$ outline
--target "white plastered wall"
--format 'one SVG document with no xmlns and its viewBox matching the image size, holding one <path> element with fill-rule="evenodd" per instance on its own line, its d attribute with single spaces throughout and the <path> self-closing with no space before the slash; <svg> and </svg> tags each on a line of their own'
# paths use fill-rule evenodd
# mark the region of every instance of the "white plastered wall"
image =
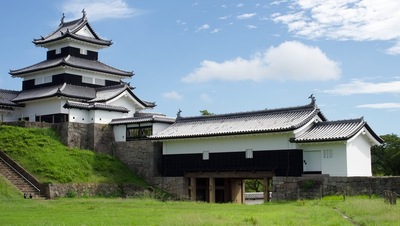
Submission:
<svg viewBox="0 0 400 226">
<path fill-rule="evenodd" d="M 372 176 L 371 161 L 371 154 L 370 150 L 371 146 L 366 135 L 361 132 L 348 142 L 347 147 L 347 158 L 348 176 Z"/>
<path fill-rule="evenodd" d="M 253 151 L 276 150 L 282 150 L 293 149 L 295 148 L 295 144 L 289 142 L 289 138 L 293 136 L 291 133 L 282 133 L 278 134 L 259 134 L 251 135 L 231 136 L 193 139 L 175 140 L 169 140 L 163 141 L 163 155 L 176 154 L 183 154 L 202 153 L 207 150 L 209 153 L 228 152 L 242 152 L 252 148 Z"/>
<path fill-rule="evenodd" d="M 106 124 L 110 123 L 112 119 L 116 118 L 120 118 L 125 114 L 121 112 L 108 111 L 104 110 L 93 110 L 77 109 L 73 108 L 69 110 L 69 122 L 75 122 L 88 124 L 89 123 Z"/>
<path fill-rule="evenodd" d="M 95 123 L 102 124 L 106 124 L 110 123 L 112 119 L 117 118 L 121 118 L 125 115 L 123 114 L 125 113 L 112 111 L 98 110 L 94 110 L 96 111 L 91 111 L 91 116 L 90 121 Z"/>
<path fill-rule="evenodd" d="M 125 142 L 126 140 L 126 125 L 115 125 L 114 124 L 113 129 L 115 140 L 117 142 Z"/>
<path fill-rule="evenodd" d="M 84 124 L 91 123 L 90 119 L 90 115 L 88 110 L 80 109 L 71 108 L 70 110 L 69 108 L 69 122 L 86 123 Z"/>
<path fill-rule="evenodd" d="M 303 149 L 303 153 L 307 151 L 321 151 L 321 168 L 322 174 L 328 174 L 331 176 L 348 176 L 348 171 L 346 161 L 347 163 L 346 145 L 346 141 L 342 141 L 340 142 L 317 143 L 307 144 L 303 144 L 299 145 L 299 149 Z M 324 156 L 324 150 L 328 151 L 332 151 L 332 155 L 330 157 Z"/>
<path fill-rule="evenodd" d="M 29 117 L 29 121 L 35 121 L 35 115 L 39 115 L 60 114 L 58 113 L 68 114 L 68 110 L 63 108 L 64 105 L 66 101 L 65 99 L 61 99 L 54 97 L 55 98 L 50 98 L 46 99 L 27 102 L 26 101 L 25 106 L 23 109 L 21 113 L 22 114 L 16 117 L 19 118 L 23 115 L 23 117 Z"/>
<path fill-rule="evenodd" d="M 144 107 L 140 105 L 137 101 L 132 98 L 132 96 L 127 92 L 129 91 L 124 91 L 124 92 L 120 94 L 120 95 L 109 101 L 106 103 L 108 104 L 116 106 L 122 106 L 128 109 L 130 111 L 124 116 L 127 117 L 133 117 L 135 112 L 138 111 L 140 111 L 144 109 Z"/>
</svg>

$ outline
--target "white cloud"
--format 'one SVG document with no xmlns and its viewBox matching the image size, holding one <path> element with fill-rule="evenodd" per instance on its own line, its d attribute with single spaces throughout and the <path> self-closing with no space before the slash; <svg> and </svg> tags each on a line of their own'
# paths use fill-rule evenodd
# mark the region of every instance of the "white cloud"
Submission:
<svg viewBox="0 0 400 226">
<path fill-rule="evenodd" d="M 272 5 L 281 5 L 279 4 L 284 3 L 288 1 L 286 0 L 282 0 L 278 1 L 275 1 L 269 4 Z"/>
<path fill-rule="evenodd" d="M 322 91 L 325 93 L 341 95 L 363 94 L 368 94 L 389 93 L 400 93 L 400 80 L 398 81 L 394 81 L 383 83 L 377 83 L 365 82 L 361 80 L 355 80 L 350 83 L 345 84 L 341 84 L 335 87 L 334 89 Z"/>
<path fill-rule="evenodd" d="M 213 30 L 212 29 L 211 33 L 217 33 L 221 30 L 218 28 Z"/>
<path fill-rule="evenodd" d="M 220 16 L 222 17 L 218 17 L 218 19 L 223 20 L 225 20 L 229 18 L 229 16 Z"/>
<path fill-rule="evenodd" d="M 289 31 L 301 36 L 313 39 L 316 38 L 324 38 L 338 40 L 373 41 L 394 41 L 398 43 L 400 40 L 400 1 L 386 0 L 375 1 L 371 0 L 332 0 L 322 1 L 296 0 L 290 4 L 288 13 L 276 13 L 272 15 L 274 21 L 287 25 Z M 400 48 L 398 44 L 386 51 L 391 54 L 400 54 Z"/>
<path fill-rule="evenodd" d="M 221 63 L 208 60 L 201 61 L 201 66 L 184 77 L 181 81 L 188 82 L 204 82 L 212 80 L 235 81 L 239 81 L 248 80 L 257 81 L 269 79 L 274 80 L 320 81 L 336 79 L 340 77 L 341 70 L 338 64 L 327 57 L 318 47 L 308 46 L 296 41 L 289 41 L 281 44 L 277 47 L 271 47 L 263 53 L 257 53 L 249 59 L 245 59 L 238 57 L 235 59 L 227 60 Z"/>
<path fill-rule="evenodd" d="M 249 29 L 255 29 L 258 27 L 254 25 L 247 25 L 245 26 Z"/>
<path fill-rule="evenodd" d="M 400 109 L 400 103 L 379 103 L 375 104 L 370 104 L 358 105 L 357 108 L 364 108 L 381 109 Z"/>
<path fill-rule="evenodd" d="M 235 6 L 239 8 L 240 8 L 244 6 L 244 3 L 240 3 Z"/>
<path fill-rule="evenodd" d="M 203 24 L 203 25 L 198 28 L 197 28 L 196 32 L 198 32 L 206 30 L 210 28 L 211 27 L 207 24 Z"/>
<path fill-rule="evenodd" d="M 163 92 L 162 96 L 167 99 L 180 100 L 184 99 L 183 98 L 183 96 L 179 94 L 175 91 L 172 91 L 164 93 Z"/>
<path fill-rule="evenodd" d="M 247 14 L 242 14 L 238 16 L 237 15 L 237 19 L 241 20 L 244 19 L 249 19 L 257 15 L 256 13 L 245 13 Z"/>
<path fill-rule="evenodd" d="M 67 16 L 72 15 L 74 19 L 82 16 L 82 11 L 84 8 L 86 12 L 90 21 L 94 21 L 111 18 L 123 18 L 130 17 L 138 15 L 142 13 L 142 11 L 134 8 L 129 7 L 127 3 L 123 0 L 71 0 L 65 1 L 62 5 L 62 10 Z"/>
</svg>

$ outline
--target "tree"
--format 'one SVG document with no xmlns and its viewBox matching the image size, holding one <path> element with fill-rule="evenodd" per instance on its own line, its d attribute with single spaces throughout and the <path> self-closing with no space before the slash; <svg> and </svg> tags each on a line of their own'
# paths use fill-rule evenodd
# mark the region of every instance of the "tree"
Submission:
<svg viewBox="0 0 400 226">
<path fill-rule="evenodd" d="M 201 115 L 204 116 L 210 115 L 214 115 L 214 113 L 212 113 L 207 110 L 200 110 Z"/>
<path fill-rule="evenodd" d="M 388 134 L 380 137 L 386 142 L 384 144 L 377 146 L 373 146 L 371 149 L 372 166 L 372 170 L 374 175 L 400 175 L 400 138 L 395 134 Z"/>
<path fill-rule="evenodd" d="M 245 188 L 246 192 L 259 192 L 264 191 L 264 185 L 262 180 L 258 179 L 248 179 L 250 180 L 245 180 Z"/>
</svg>

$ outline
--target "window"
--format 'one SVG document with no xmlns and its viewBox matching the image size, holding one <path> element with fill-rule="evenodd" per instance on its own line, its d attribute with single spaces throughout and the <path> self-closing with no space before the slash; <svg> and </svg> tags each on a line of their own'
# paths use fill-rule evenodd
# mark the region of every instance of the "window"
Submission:
<svg viewBox="0 0 400 226">
<path fill-rule="evenodd" d="M 93 82 L 93 78 L 91 77 L 82 76 L 82 81 L 83 83 L 87 83 L 92 84 Z"/>
<path fill-rule="evenodd" d="M 126 133 L 127 140 L 134 140 L 147 139 L 148 137 L 148 136 L 152 135 L 152 128 L 151 126 L 147 126 L 145 127 L 139 127 L 127 128 L 127 132 Z"/>
<path fill-rule="evenodd" d="M 52 76 L 48 76 L 44 77 L 44 83 L 51 83 L 52 81 Z"/>
<path fill-rule="evenodd" d="M 44 77 L 36 78 L 35 81 L 35 85 L 38 85 L 47 83 L 51 83 L 52 81 L 52 76 L 46 76 Z"/>
<path fill-rule="evenodd" d="M 333 158 L 333 154 L 332 150 L 323 150 L 323 158 Z"/>
<path fill-rule="evenodd" d="M 246 149 L 245 155 L 246 153 L 246 159 L 254 158 L 253 157 L 253 150 L 251 149 Z"/>
<path fill-rule="evenodd" d="M 86 49 L 82 49 L 81 47 L 80 52 L 80 54 L 85 55 L 87 55 L 87 50 Z"/>
<path fill-rule="evenodd" d="M 95 84 L 98 85 L 103 85 L 104 86 L 105 85 L 105 81 L 106 80 L 102 79 L 95 78 Z"/>
<path fill-rule="evenodd" d="M 209 160 L 209 151 L 203 151 L 203 157 L 202 155 L 203 160 Z"/>
</svg>

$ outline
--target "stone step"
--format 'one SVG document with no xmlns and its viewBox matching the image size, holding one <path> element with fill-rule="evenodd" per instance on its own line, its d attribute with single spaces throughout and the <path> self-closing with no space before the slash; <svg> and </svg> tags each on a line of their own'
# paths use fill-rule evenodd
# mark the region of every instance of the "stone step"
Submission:
<svg viewBox="0 0 400 226">
<path fill-rule="evenodd" d="M 44 196 L 40 196 L 40 192 L 31 184 L 23 178 L 20 174 L 16 172 L 1 159 L 0 160 L 0 175 L 1 175 L 8 180 L 17 188 L 28 198 L 30 198 L 30 193 L 34 197 L 40 198 L 44 198 Z"/>
</svg>

